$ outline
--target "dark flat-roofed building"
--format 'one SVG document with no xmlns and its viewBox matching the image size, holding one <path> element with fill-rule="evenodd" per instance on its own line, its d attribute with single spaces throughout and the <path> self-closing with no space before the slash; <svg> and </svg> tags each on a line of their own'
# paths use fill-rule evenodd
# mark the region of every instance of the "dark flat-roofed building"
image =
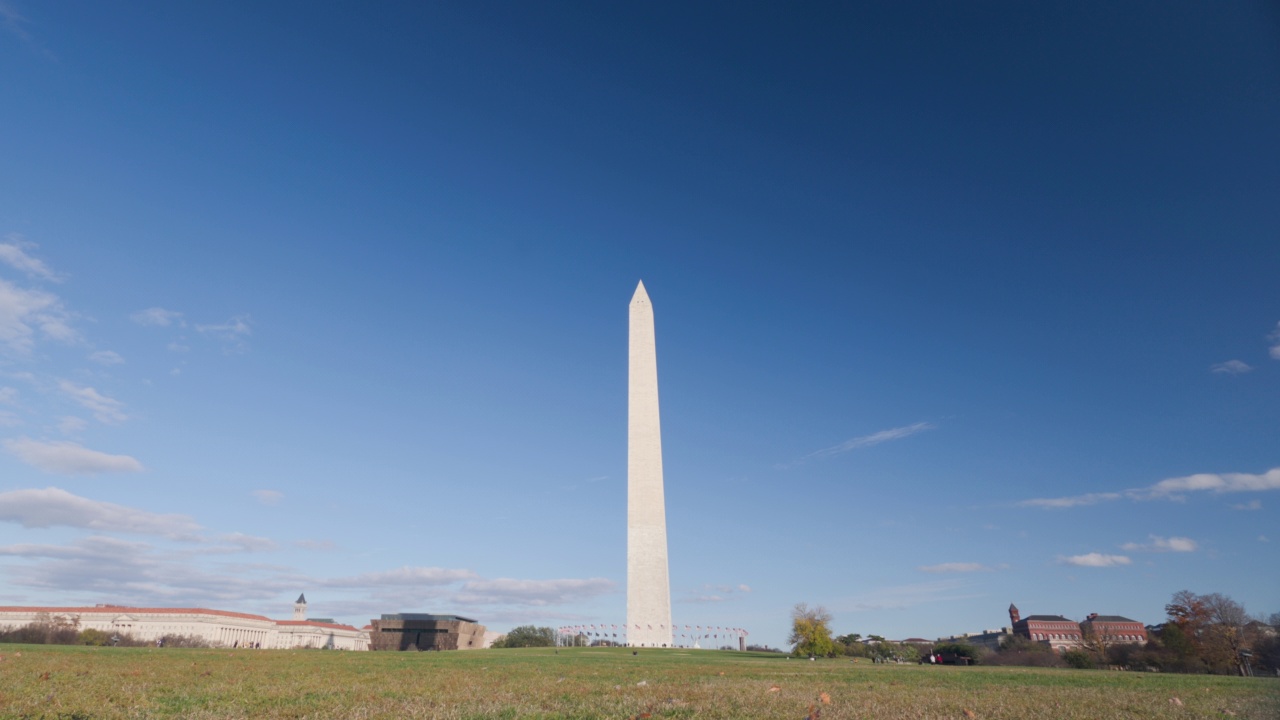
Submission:
<svg viewBox="0 0 1280 720">
<path fill-rule="evenodd" d="M 486 628 L 472 619 L 454 615 L 441 615 L 417 613 L 399 613 L 395 614 L 383 614 L 380 619 L 371 620 L 369 650 L 423 651 L 432 650 L 466 650 L 483 648 Z"/>
</svg>

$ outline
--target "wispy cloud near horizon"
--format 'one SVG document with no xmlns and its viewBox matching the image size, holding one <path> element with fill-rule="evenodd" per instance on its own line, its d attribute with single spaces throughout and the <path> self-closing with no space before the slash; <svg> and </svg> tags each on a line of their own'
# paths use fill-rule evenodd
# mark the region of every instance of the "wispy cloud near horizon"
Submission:
<svg viewBox="0 0 1280 720">
<path fill-rule="evenodd" d="M 61 283 L 62 278 L 51 270 L 43 261 L 28 254 L 25 250 L 29 248 L 35 249 L 36 245 L 24 239 L 20 235 L 11 234 L 6 237 L 7 242 L 0 243 L 0 261 L 32 277 Z M 0 17 L 7 14 L 0 9 Z"/>
<path fill-rule="evenodd" d="M 918 422 L 911 425 L 885 430 L 870 434 L 853 438 L 837 445 L 815 451 L 800 458 L 797 462 L 834 456 L 858 449 L 870 447 L 887 442 L 903 439 L 924 431 L 933 429 L 937 427 L 934 423 L 926 422 Z"/>
<path fill-rule="evenodd" d="M 1058 560 L 1060 564 L 1082 567 L 1094 567 L 1099 568 L 1131 565 L 1131 559 L 1126 556 L 1105 554 L 1095 552 L 1073 556 L 1060 556 Z"/>
<path fill-rule="evenodd" d="M 1215 494 L 1280 490 L 1280 466 L 1259 474 L 1241 473 L 1204 473 L 1162 480 L 1144 488 L 1135 488 L 1117 492 L 1096 493 L 1052 498 L 1036 498 L 1020 501 L 1017 505 L 1025 507 L 1056 508 L 1067 508 L 1097 504 L 1122 499 L 1128 499 L 1136 501 L 1161 499 L 1184 500 L 1188 493 L 1205 492 Z"/>
<path fill-rule="evenodd" d="M 1211 366 L 1210 371 L 1217 374 L 1228 374 L 1235 375 L 1250 372 L 1253 368 L 1242 361 L 1233 359 L 1221 363 L 1217 363 Z"/>
<path fill-rule="evenodd" d="M 200 526 L 189 516 L 177 514 L 159 514 L 112 503 L 94 500 L 76 495 L 56 487 L 41 489 L 24 489 L 0 493 L 0 522 L 12 522 L 27 528 L 71 527 L 104 532 L 120 532 L 190 539 L 200 530 Z"/>
<path fill-rule="evenodd" d="M 5 450 L 23 462 L 45 472 L 66 475 L 84 475 L 117 472 L 140 472 L 145 469 L 138 460 L 128 455 L 115 455 L 89 449 L 73 442 L 65 441 L 42 442 L 25 437 L 3 440 Z"/>
<path fill-rule="evenodd" d="M 1172 537 L 1166 538 L 1150 534 L 1148 543 L 1126 543 L 1121 545 L 1121 549 L 1131 552 L 1140 552 L 1144 551 L 1155 552 L 1193 552 L 1198 549 L 1198 543 L 1190 538 L 1182 537 Z"/>
<path fill-rule="evenodd" d="M 997 569 L 980 563 L 968 562 L 949 562 L 926 566 L 921 566 L 917 568 L 920 571 L 930 573 L 960 573 L 983 572 L 991 572 Z"/>
</svg>

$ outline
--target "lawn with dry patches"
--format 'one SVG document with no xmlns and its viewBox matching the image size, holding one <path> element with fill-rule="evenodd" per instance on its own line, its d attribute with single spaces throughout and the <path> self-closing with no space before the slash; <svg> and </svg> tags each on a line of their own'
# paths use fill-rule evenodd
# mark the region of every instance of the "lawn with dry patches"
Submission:
<svg viewBox="0 0 1280 720">
<path fill-rule="evenodd" d="M 938 718 L 982 719 L 1233 718 L 1264 720 L 1280 719 L 1280 680 L 1051 669 L 874 665 L 838 660 L 788 660 L 778 656 L 736 652 L 599 649 L 536 649 L 433 653 L 407 653 L 72 647 L 0 645 L 0 717 L 72 720 L 123 718 L 786 718 L 816 720 Z"/>
</svg>

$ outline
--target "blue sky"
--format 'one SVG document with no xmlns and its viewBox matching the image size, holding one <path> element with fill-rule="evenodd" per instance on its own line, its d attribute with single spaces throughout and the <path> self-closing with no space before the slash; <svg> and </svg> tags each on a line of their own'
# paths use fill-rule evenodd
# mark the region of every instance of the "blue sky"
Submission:
<svg viewBox="0 0 1280 720">
<path fill-rule="evenodd" d="M 625 611 L 626 303 L 642 278 L 655 304 L 675 621 L 748 628 L 752 640 L 782 645 L 794 603 L 825 604 L 838 632 L 931 637 L 1004 625 L 1010 601 L 1027 613 L 1118 614 L 1156 623 L 1174 591 L 1225 592 L 1260 614 L 1280 610 L 1280 83 L 1280 15 L 1266 3 L 1082 3 L 1051 9 L 1016 3 L 883 3 L 860 9 L 777 4 L 411 3 L 0 3 L 0 604 L 126 603 L 205 606 L 283 616 L 305 591 L 313 613 L 361 625 L 382 612 L 427 611 L 470 614 L 492 627 L 622 622 Z"/>
</svg>

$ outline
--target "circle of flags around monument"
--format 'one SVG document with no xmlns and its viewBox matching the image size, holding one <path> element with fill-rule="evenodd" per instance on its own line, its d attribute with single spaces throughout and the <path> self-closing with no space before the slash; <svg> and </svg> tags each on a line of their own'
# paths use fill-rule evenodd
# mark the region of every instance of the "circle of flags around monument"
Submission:
<svg viewBox="0 0 1280 720">
<path fill-rule="evenodd" d="M 745 638 L 750 634 L 746 629 L 734 627 L 706 625 L 673 625 L 671 629 L 675 647 L 699 646 L 699 640 L 727 641 Z M 608 641 L 625 645 L 628 633 L 628 625 L 599 623 L 561 626 L 556 629 L 558 637 L 563 641 L 569 641 L 573 638 L 582 636 L 592 640 Z M 634 630 L 654 629 L 651 625 L 643 628 L 637 623 Z M 659 626 L 659 630 L 666 630 L 666 626 Z"/>
</svg>

